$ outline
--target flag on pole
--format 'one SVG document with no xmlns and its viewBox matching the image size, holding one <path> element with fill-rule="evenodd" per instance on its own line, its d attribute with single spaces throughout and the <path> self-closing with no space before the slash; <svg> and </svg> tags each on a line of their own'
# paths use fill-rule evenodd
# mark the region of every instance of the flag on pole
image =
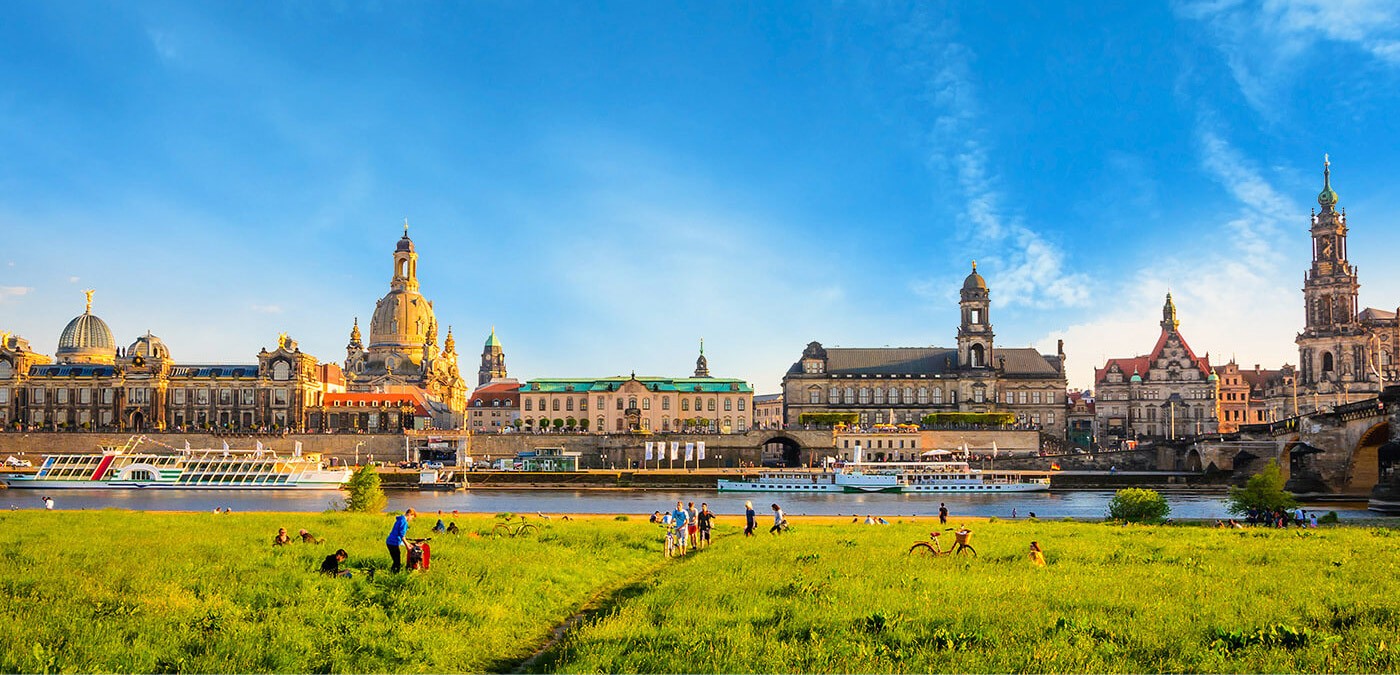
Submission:
<svg viewBox="0 0 1400 675">
<path fill-rule="evenodd" d="M 997 445 L 995 441 L 993 441 L 993 459 L 995 459 L 996 458 L 998 454 L 998 450 Z"/>
<path fill-rule="evenodd" d="M 697 442 L 696 446 L 697 452 L 697 460 L 705 460 L 705 442 Z"/>
<path fill-rule="evenodd" d="M 224 452 L 229 450 L 229 446 L 226 440 L 224 441 L 223 442 L 223 448 Z"/>
<path fill-rule="evenodd" d="M 694 457 L 695 444 L 688 442 L 685 446 L 685 461 L 691 461 Z"/>
<path fill-rule="evenodd" d="M 186 440 L 184 445 L 184 449 L 187 451 L 191 450 L 191 448 L 190 444 L 188 440 Z"/>
<path fill-rule="evenodd" d="M 302 441 L 296 441 L 295 446 L 294 453 L 297 455 L 301 455 L 302 451 Z"/>
<path fill-rule="evenodd" d="M 654 441 L 648 441 L 645 446 L 645 460 L 649 461 L 653 460 Z"/>
<path fill-rule="evenodd" d="M 672 441 L 670 451 L 671 449 L 670 459 L 673 461 L 678 458 L 679 442 Z"/>
</svg>

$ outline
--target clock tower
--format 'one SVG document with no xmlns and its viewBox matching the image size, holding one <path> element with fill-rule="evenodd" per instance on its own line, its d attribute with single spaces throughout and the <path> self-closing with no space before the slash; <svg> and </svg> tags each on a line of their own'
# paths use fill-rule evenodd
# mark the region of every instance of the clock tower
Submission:
<svg viewBox="0 0 1400 675">
<path fill-rule="evenodd" d="M 1373 378 L 1367 367 L 1367 330 L 1358 320 L 1358 288 L 1357 269 L 1349 263 L 1347 255 L 1347 220 L 1345 211 L 1337 209 L 1339 197 L 1330 184 L 1330 161 L 1324 159 L 1324 186 L 1317 199 L 1321 211 L 1314 211 L 1311 219 L 1312 263 L 1304 278 L 1305 321 L 1303 330 L 1296 339 L 1300 352 L 1301 384 L 1322 394 L 1360 391 L 1355 383 L 1370 383 Z M 1375 385 L 1361 389 L 1379 388 Z"/>
</svg>

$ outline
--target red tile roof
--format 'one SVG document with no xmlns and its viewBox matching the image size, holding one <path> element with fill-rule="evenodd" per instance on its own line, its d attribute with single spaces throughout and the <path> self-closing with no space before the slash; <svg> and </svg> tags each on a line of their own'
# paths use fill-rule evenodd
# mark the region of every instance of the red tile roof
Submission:
<svg viewBox="0 0 1400 675">
<path fill-rule="evenodd" d="M 416 414 L 427 415 L 426 398 L 422 393 L 381 393 L 347 392 L 345 393 L 326 393 L 323 399 L 323 405 L 328 408 L 337 407 L 368 407 L 381 408 L 385 406 L 395 407 L 406 403 L 413 406 Z"/>
<path fill-rule="evenodd" d="M 492 382 L 477 388 L 472 394 L 468 402 L 468 407 L 475 407 L 480 400 L 482 407 L 491 406 L 499 401 L 500 405 L 494 407 L 519 407 L 520 396 L 519 392 L 521 384 L 517 382 Z"/>
<path fill-rule="evenodd" d="M 1118 365 L 1126 378 L 1130 378 L 1135 372 L 1147 380 L 1151 362 L 1159 358 L 1171 331 L 1164 329 L 1149 355 L 1143 355 L 1131 358 L 1121 358 L 1109 359 L 1104 368 L 1095 369 L 1095 382 L 1103 382 L 1107 372 L 1114 364 Z M 1208 354 L 1205 358 L 1196 356 L 1183 336 L 1177 333 L 1178 338 L 1187 357 L 1205 377 L 1209 377 L 1211 371 Z"/>
</svg>

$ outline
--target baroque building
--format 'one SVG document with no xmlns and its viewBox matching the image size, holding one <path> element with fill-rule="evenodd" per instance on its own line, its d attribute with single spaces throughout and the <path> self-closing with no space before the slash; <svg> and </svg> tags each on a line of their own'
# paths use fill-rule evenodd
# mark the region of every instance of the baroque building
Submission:
<svg viewBox="0 0 1400 675">
<path fill-rule="evenodd" d="M 1108 441 L 1153 437 L 1176 438 L 1217 432 L 1219 423 L 1219 377 L 1210 367 L 1209 356 L 1197 357 L 1180 332 L 1176 307 L 1169 292 L 1164 305 L 1159 338 L 1149 354 L 1128 358 L 1111 358 L 1095 374 L 1095 411 L 1098 431 Z"/>
<path fill-rule="evenodd" d="M 1360 287 L 1358 269 L 1348 259 L 1348 221 L 1345 209 L 1338 209 L 1339 197 L 1330 184 L 1330 161 L 1324 158 L 1324 186 L 1317 199 L 1320 208 L 1311 215 L 1312 260 L 1303 284 L 1305 318 L 1303 330 L 1294 338 L 1299 350 L 1297 409 L 1304 413 L 1379 395 L 1384 383 L 1395 381 L 1395 357 L 1400 335 L 1396 312 L 1371 308 L 1359 309 L 1358 294 Z"/>
<path fill-rule="evenodd" d="M 753 425 L 753 389 L 747 382 L 737 379 L 710 377 L 707 360 L 702 353 L 698 359 L 694 376 L 677 378 L 636 376 L 589 379 L 531 379 L 519 387 L 520 416 L 525 430 L 570 429 L 594 433 L 673 432 L 744 433 Z"/>
<path fill-rule="evenodd" d="M 303 352 L 284 334 L 279 336 L 276 350 L 261 349 L 254 364 L 223 364 L 193 365 L 176 363 L 164 342 L 147 331 L 124 349 L 119 348 L 107 323 L 92 313 L 92 291 L 88 291 L 86 311 L 68 323 L 61 334 L 53 359 L 33 351 L 26 339 L 0 332 L 0 427 L 11 429 L 86 430 L 137 432 L 152 430 L 300 430 L 306 428 L 308 409 L 319 404 L 323 390 L 317 358 Z"/>
<path fill-rule="evenodd" d="M 918 423 L 925 415 L 941 412 L 1012 412 L 1021 424 L 1034 427 L 1055 438 L 1065 437 L 1065 359 L 1062 341 L 1055 355 L 1043 355 L 1034 348 L 998 347 L 990 317 L 990 290 L 974 264 L 960 291 L 960 321 L 955 348 L 828 348 L 812 341 L 783 377 L 782 403 L 786 425 L 799 425 L 802 413 L 847 412 L 860 414 L 860 425 Z"/>
<path fill-rule="evenodd" d="M 392 257 L 393 266 L 389 292 L 377 302 L 371 321 L 368 348 L 363 344 L 357 318 L 351 330 L 344 370 L 348 392 L 387 393 L 413 388 L 422 389 L 429 398 L 439 401 L 456 414 L 465 410 L 468 386 L 458 370 L 458 357 L 450 326 L 441 349 L 438 345 L 438 325 L 431 302 L 420 293 L 417 269 L 418 256 L 405 224 L 403 236 L 398 241 Z"/>
</svg>

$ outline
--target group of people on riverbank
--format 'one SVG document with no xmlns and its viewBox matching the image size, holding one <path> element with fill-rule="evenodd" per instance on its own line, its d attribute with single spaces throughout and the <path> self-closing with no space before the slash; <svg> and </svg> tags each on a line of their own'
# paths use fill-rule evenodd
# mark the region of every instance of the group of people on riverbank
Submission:
<svg viewBox="0 0 1400 675">
<path fill-rule="evenodd" d="M 1318 528 L 1319 521 L 1316 512 L 1310 513 L 1299 507 L 1291 511 L 1284 509 L 1251 509 L 1246 512 L 1246 522 L 1253 525 L 1276 528 L 1285 528 L 1291 525 L 1301 528 Z"/>
</svg>

